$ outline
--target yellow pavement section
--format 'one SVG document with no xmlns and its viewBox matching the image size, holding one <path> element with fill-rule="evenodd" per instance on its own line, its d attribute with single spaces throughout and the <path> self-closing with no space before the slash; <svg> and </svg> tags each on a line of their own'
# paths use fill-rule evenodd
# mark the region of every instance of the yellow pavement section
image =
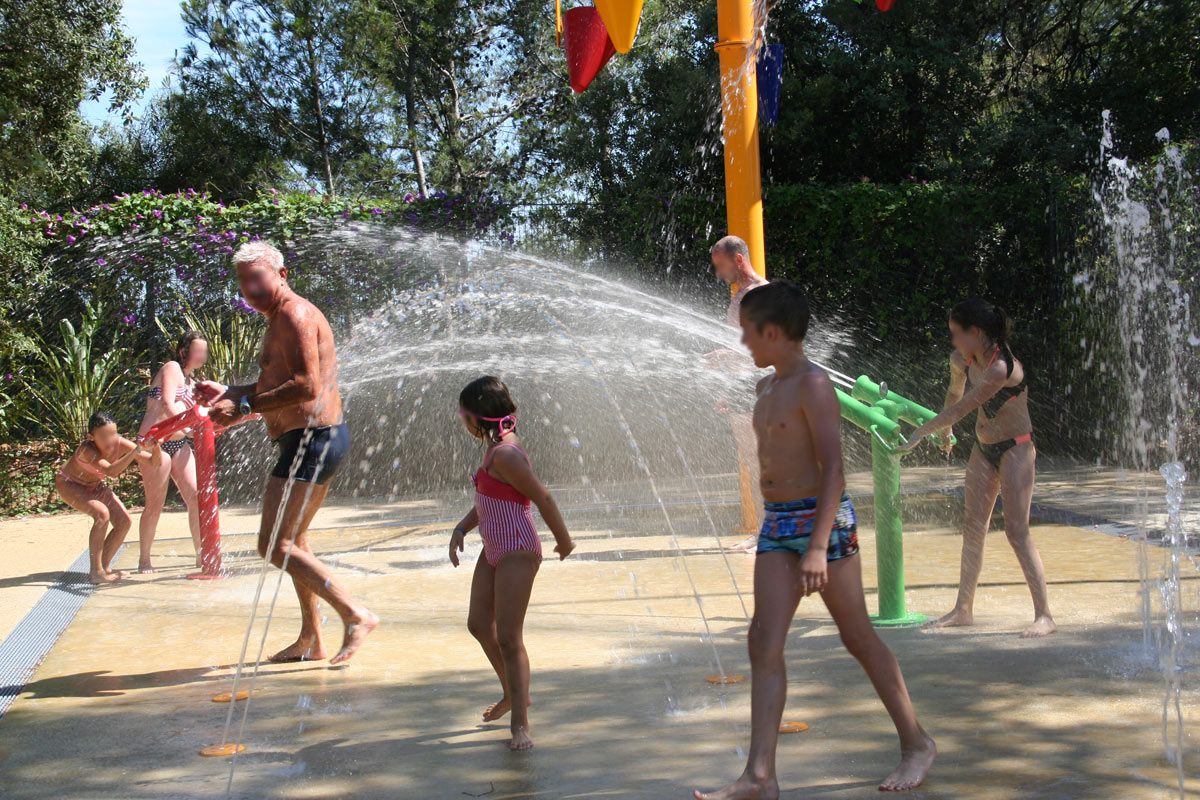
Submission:
<svg viewBox="0 0 1200 800">
<path fill-rule="evenodd" d="M 543 564 L 530 606 L 525 638 L 533 668 L 533 752 L 515 755 L 505 748 L 507 724 L 479 722 L 482 709 L 499 697 L 499 685 L 464 623 L 477 538 L 457 571 L 446 562 L 444 524 L 365 526 L 353 509 L 333 507 L 318 522 L 312 545 L 344 584 L 384 619 L 348 669 L 316 664 L 262 665 L 253 687 L 244 733 L 239 705 L 230 737 L 248 748 L 233 764 L 232 798 L 684 798 L 692 788 L 716 788 L 740 773 L 748 740 L 750 683 L 714 687 L 703 679 L 719 669 L 749 675 L 745 647 L 754 557 L 721 554 L 705 509 L 672 508 L 672 537 L 658 509 L 574 517 L 579 557 Z M 939 632 L 909 629 L 882 632 L 900 660 L 922 721 L 942 753 L 926 786 L 909 796 L 927 798 L 1178 798 L 1161 739 L 1163 681 L 1154 658 L 1143 650 L 1138 600 L 1138 544 L 1073 528 L 1040 524 L 1033 532 L 1046 564 L 1059 635 L 1030 642 L 1015 636 L 1031 618 L 1030 596 L 1002 531 L 990 534 L 974 628 Z M 222 742 L 228 706 L 211 703 L 212 695 L 230 691 L 261 572 L 252 556 L 254 511 L 233 509 L 222 516 L 226 551 L 235 576 L 215 582 L 184 581 L 191 557 L 178 514 L 169 515 L 154 555 L 164 571 L 97 590 L 0 724 L 0 798 L 206 798 L 226 796 L 232 760 L 199 758 L 201 748 Z M 898 759 L 894 730 L 860 668 L 843 649 L 821 603 L 806 600 L 797 614 L 787 651 L 790 691 L 786 718 L 807 722 L 810 730 L 780 739 L 779 768 L 784 798 L 867 798 Z M 954 528 L 909 526 L 905 533 L 909 609 L 934 614 L 947 611 L 955 595 L 960 538 Z M 289 644 L 299 623 L 290 582 L 267 570 L 258 622 L 248 635 L 250 662 L 258 655 L 267 608 L 281 585 L 264 653 Z M 874 606 L 873 531 L 859 532 L 868 604 Z M 422 503 L 380 510 L 418 520 L 437 516 Z M 331 646 L 341 638 L 336 618 L 327 623 Z M 718 522 L 732 525 L 737 509 L 726 506 Z M 121 567 L 136 566 L 135 548 L 123 554 Z M 1163 551 L 1147 548 L 1152 563 Z"/>
<path fill-rule="evenodd" d="M 64 571 L 87 549 L 91 519 L 79 513 L 32 516 L 0 521 L 0 632 L 0 642 L 6 637 Z M 314 528 L 341 526 L 352 520 L 357 524 L 371 523 L 380 518 L 408 514 L 419 515 L 422 509 L 428 510 L 431 504 L 419 502 L 391 502 L 364 508 L 349 504 L 331 503 L 320 511 L 314 522 Z M 186 515 L 181 509 L 163 513 L 157 532 L 157 562 L 184 570 L 194 559 Z M 227 536 L 258 531 L 259 508 L 233 507 L 221 509 L 222 531 Z M 131 571 L 137 566 L 139 509 L 132 513 L 133 526 L 126 538 L 123 567 Z"/>
<path fill-rule="evenodd" d="M 87 547 L 90 520 L 82 515 L 56 515 L 7 520 L 0 523 L 0 589 L 0 642 L 8 635 L 45 592 Z"/>
</svg>

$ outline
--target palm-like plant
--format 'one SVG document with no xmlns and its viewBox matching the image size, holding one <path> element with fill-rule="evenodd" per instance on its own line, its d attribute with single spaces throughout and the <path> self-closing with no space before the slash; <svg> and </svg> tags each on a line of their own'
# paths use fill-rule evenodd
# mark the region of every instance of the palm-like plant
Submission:
<svg viewBox="0 0 1200 800">
<path fill-rule="evenodd" d="M 68 319 L 60 320 L 59 326 L 63 344 L 53 346 L 39 338 L 37 378 L 29 383 L 28 390 L 35 401 L 25 414 L 29 420 L 46 428 L 53 435 L 66 442 L 77 441 L 86 433 L 88 420 L 95 411 L 100 410 L 113 387 L 126 374 L 121 363 L 129 363 L 127 348 L 113 346 L 101 352 L 93 352 L 96 333 L 100 327 L 100 307 L 87 304 L 78 331 Z"/>
</svg>

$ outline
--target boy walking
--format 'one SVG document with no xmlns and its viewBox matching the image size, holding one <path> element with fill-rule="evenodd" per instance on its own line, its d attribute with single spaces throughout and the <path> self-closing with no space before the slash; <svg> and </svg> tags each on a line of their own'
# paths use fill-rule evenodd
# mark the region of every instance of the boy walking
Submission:
<svg viewBox="0 0 1200 800">
<path fill-rule="evenodd" d="M 759 382 L 753 420 L 757 437 L 765 518 L 758 542 L 754 581 L 755 611 L 748 638 L 752 675 L 752 735 L 747 765 L 739 780 L 713 793 L 694 792 L 696 800 L 776 800 L 779 796 L 775 759 L 779 727 L 786 698 L 785 642 L 793 615 L 802 597 L 819 593 L 833 618 L 845 647 L 863 667 L 896 726 L 900 738 L 901 762 L 878 788 L 901 792 L 921 785 L 936 755 L 935 743 L 918 724 L 898 663 L 869 622 L 863 593 L 853 505 L 845 494 L 839 430 L 840 407 L 831 382 L 822 370 L 807 359 L 803 346 L 810 315 L 806 298 L 796 285 L 780 280 L 751 290 L 742 300 L 740 314 L 744 342 L 759 368 L 774 367 L 774 374 Z"/>
</svg>

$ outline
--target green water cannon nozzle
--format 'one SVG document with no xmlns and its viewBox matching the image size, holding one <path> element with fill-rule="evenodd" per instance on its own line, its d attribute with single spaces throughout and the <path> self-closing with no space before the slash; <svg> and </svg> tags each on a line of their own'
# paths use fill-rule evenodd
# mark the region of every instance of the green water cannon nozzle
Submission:
<svg viewBox="0 0 1200 800">
<path fill-rule="evenodd" d="M 851 391 L 851 395 L 862 402 L 874 405 L 881 401 L 894 403 L 901 407 L 899 418 L 912 425 L 917 426 L 924 424 L 935 417 L 936 413 L 890 390 L 885 382 L 875 383 L 868 377 L 862 374 L 856 381 Z"/>
</svg>

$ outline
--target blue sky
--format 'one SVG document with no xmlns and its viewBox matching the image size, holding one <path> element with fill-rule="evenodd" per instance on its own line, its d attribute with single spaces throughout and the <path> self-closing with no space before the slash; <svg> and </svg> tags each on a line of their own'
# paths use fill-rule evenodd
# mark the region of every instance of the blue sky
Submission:
<svg viewBox="0 0 1200 800">
<path fill-rule="evenodd" d="M 177 50 L 181 50 L 187 42 L 178 0 L 123 0 L 122 20 L 125 30 L 136 42 L 137 60 L 141 62 L 149 82 L 148 90 L 135 105 L 136 112 L 140 114 L 151 95 L 160 90 Z M 108 114 L 108 97 L 95 102 L 85 102 L 81 108 L 82 113 L 90 122 L 99 123 L 107 120 L 119 124 L 120 116 Z"/>
</svg>

